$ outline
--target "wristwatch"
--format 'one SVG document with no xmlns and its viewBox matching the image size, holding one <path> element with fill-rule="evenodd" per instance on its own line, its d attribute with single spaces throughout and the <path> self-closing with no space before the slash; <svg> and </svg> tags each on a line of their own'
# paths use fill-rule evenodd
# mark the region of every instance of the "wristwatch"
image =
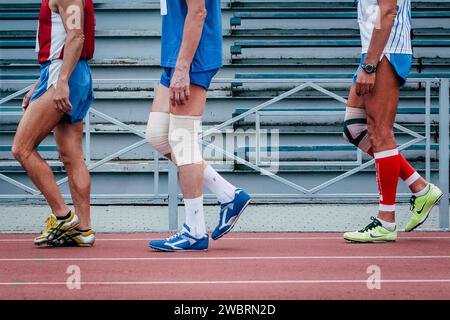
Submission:
<svg viewBox="0 0 450 320">
<path fill-rule="evenodd" d="M 369 64 L 364 64 L 363 63 L 362 68 L 366 73 L 371 74 L 376 72 L 377 71 L 377 67 L 375 65 Z"/>
</svg>

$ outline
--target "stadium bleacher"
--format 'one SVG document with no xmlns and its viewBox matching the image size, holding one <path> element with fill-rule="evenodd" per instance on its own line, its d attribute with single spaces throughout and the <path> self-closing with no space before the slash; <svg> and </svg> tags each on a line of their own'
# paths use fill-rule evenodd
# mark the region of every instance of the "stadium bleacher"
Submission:
<svg viewBox="0 0 450 320">
<path fill-rule="evenodd" d="M 224 67 L 216 77 L 235 79 L 232 83 L 215 83 L 210 93 L 204 120 L 205 129 L 211 128 L 291 89 L 306 79 L 317 82 L 326 89 L 346 98 L 350 78 L 359 62 L 359 35 L 357 27 L 355 1 L 223 1 Z M 96 99 L 94 108 L 144 132 L 155 84 L 146 80 L 160 78 L 159 51 L 160 30 L 159 1 L 96 1 L 97 27 L 97 50 L 92 65 L 94 77 L 103 81 L 96 83 Z M 345 171 L 349 167 L 323 164 L 315 167 L 289 166 L 289 162 L 320 160 L 327 161 L 347 161 L 356 159 L 354 148 L 345 144 L 341 132 L 344 104 L 312 88 L 306 88 L 261 111 L 261 129 L 279 129 L 281 165 L 280 173 L 284 178 L 314 186 Z M 37 76 L 39 67 L 35 59 L 35 30 L 39 1 L 26 0 L 0 2 L 0 99 L 30 84 Z M 411 77 L 421 79 L 450 77 L 450 1 L 413 1 L 413 25 L 414 63 Z M 105 194 L 124 188 L 129 192 L 151 192 L 154 163 L 150 147 L 145 145 L 118 157 L 92 174 L 94 192 Z M 139 137 L 95 115 L 91 115 L 91 159 L 95 162 L 123 147 L 139 141 Z M 11 175 L 23 182 L 27 181 L 24 173 L 10 155 L 10 146 L 20 115 L 20 96 L 0 107 L 0 172 Z M 401 125 L 420 134 L 425 134 L 425 83 L 409 83 L 402 91 L 397 121 Z M 232 162 L 217 166 L 223 174 L 252 192 L 272 194 L 295 192 L 283 186 L 267 184 L 268 180 L 242 165 Z M 438 113 L 438 92 L 434 84 L 431 88 L 431 170 L 434 177 L 437 169 Z M 347 192 L 353 192 L 373 179 L 373 167 L 346 181 L 328 188 L 331 193 L 348 185 Z M 418 168 L 424 169 L 424 143 L 408 148 L 405 154 Z M 39 149 L 45 158 L 54 161 L 58 160 L 53 140 L 50 136 Z M 236 154 L 245 154 L 246 161 L 253 158 L 249 155 L 255 148 L 255 137 L 247 133 L 249 144 L 235 150 Z M 255 116 L 249 116 L 233 124 L 232 128 L 244 130 L 255 127 Z M 5 194 L 19 192 L 0 181 L 0 193 Z M 167 184 L 166 162 L 161 159 L 161 179 Z M 219 144 L 225 137 L 216 133 L 206 140 Z M 406 133 L 398 132 L 399 143 L 403 143 L 412 139 Z M 320 117 L 304 113 L 333 111 L 334 113 Z M 223 158 L 217 154 L 206 153 L 212 161 Z M 264 116 L 264 111 L 278 111 L 278 116 Z M 292 113 L 299 111 L 298 115 L 283 115 L 284 110 Z M 335 82 L 320 82 L 324 79 L 336 79 Z M 371 191 L 375 192 L 376 185 L 371 183 Z M 290 78 L 291 82 L 279 82 Z"/>
</svg>

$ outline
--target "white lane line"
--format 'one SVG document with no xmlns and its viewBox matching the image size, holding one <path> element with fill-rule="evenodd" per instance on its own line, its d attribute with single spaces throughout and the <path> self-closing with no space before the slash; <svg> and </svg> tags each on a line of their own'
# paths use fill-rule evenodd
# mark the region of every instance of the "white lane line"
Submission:
<svg viewBox="0 0 450 320">
<path fill-rule="evenodd" d="M 287 240 L 340 240 L 344 239 L 341 237 L 247 237 L 237 237 L 231 238 L 222 238 L 221 240 L 241 241 L 242 240 L 246 241 L 249 240 L 268 240 L 272 241 Z M 96 241 L 148 241 L 157 239 L 149 238 L 103 238 L 99 239 L 96 239 Z M 401 237 L 400 235 L 399 239 L 413 240 L 430 239 L 437 239 L 450 240 L 450 236 L 433 236 L 411 237 Z M 0 242 L 28 242 L 32 241 L 32 237 L 28 239 L 0 239 Z"/>
<path fill-rule="evenodd" d="M 78 283 L 82 286 L 85 285 L 219 285 L 262 284 L 341 284 L 348 283 L 346 284 L 359 283 L 367 283 L 367 279 L 360 280 L 240 280 L 232 281 L 234 280 L 218 281 L 102 281 L 82 282 Z M 379 283 L 430 283 L 437 284 L 435 283 L 450 284 L 450 279 L 387 279 L 383 280 L 378 280 Z M 67 286 L 67 282 L 0 282 L 0 286 L 56 286 L 60 285 Z"/>
<path fill-rule="evenodd" d="M 121 257 L 72 257 L 50 258 L 1 258 L 0 262 L 11 262 L 34 261 L 38 262 L 57 261 L 193 261 L 197 260 L 204 261 L 239 260 L 350 260 L 354 259 L 363 260 L 386 259 L 384 260 L 394 259 L 396 260 L 401 259 L 416 260 L 423 259 L 427 260 L 432 259 L 450 259 L 450 256 L 429 256 L 228 256 L 230 257 L 224 256 L 213 257 L 209 256 L 203 257 L 190 257 L 186 256 L 182 257 Z"/>
</svg>

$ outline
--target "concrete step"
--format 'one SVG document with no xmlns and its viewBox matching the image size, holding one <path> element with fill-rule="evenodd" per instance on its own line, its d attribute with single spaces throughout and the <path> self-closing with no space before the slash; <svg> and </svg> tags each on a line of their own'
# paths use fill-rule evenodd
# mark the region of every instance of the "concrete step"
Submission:
<svg viewBox="0 0 450 320">
<path fill-rule="evenodd" d="M 360 57 L 360 40 L 243 40 L 241 41 L 236 41 L 230 48 L 231 55 L 239 56 L 243 56 L 247 58 L 256 58 L 256 54 L 263 58 L 272 58 L 276 57 L 284 59 L 293 58 L 309 58 L 313 57 L 315 52 L 317 58 L 329 58 L 334 57 L 343 58 Z M 450 40 L 413 40 L 414 54 L 416 58 L 438 58 L 436 57 L 446 58 L 450 58 L 450 50 L 445 49 L 450 45 Z"/>
<path fill-rule="evenodd" d="M 340 10 L 323 8 L 321 9 L 305 10 L 301 9 L 293 10 L 252 10 L 242 10 L 235 12 L 230 20 L 230 26 L 233 28 L 260 29 L 265 28 L 315 28 L 319 29 L 338 28 L 357 28 L 357 8 L 348 8 L 345 10 Z M 448 27 L 448 20 L 450 17 L 450 10 L 446 8 L 436 10 L 416 9 L 412 13 L 412 24 L 413 28 L 439 28 Z M 323 19 L 327 19 L 327 23 L 323 24 Z"/>
<path fill-rule="evenodd" d="M 95 0 L 96 8 L 96 30 L 123 30 L 128 29 L 143 30 L 160 33 L 161 29 L 161 23 L 160 6 L 159 1 L 131 1 L 123 2 L 115 1 L 104 1 L 104 3 L 98 3 Z M 0 30 L 36 30 L 40 3 L 34 3 L 32 6 L 26 5 L 22 8 L 15 4 L 13 6 L 9 3 L 9 8 L 4 8 L 0 3 Z M 222 7 L 222 25 L 227 29 L 232 13 L 229 9 L 229 2 L 224 1 Z"/>
<path fill-rule="evenodd" d="M 280 200 L 278 204 L 272 204 L 250 205 L 240 219 L 233 232 L 341 232 L 360 229 L 368 223 L 370 216 L 375 215 L 378 205 L 374 203 L 344 204 L 292 204 L 287 205 Z M 166 205 L 108 205 L 108 206 L 92 206 L 92 223 L 97 233 L 129 233 L 170 232 L 169 228 L 168 209 Z M 0 207 L 0 217 L 2 221 L 0 228 L 0 233 L 23 233 L 23 239 L 30 238 L 29 242 L 25 242 L 24 245 L 31 244 L 33 239 L 28 234 L 39 234 L 48 215 L 48 207 L 44 204 L 31 205 L 25 202 L 21 205 L 13 204 L 5 204 Z M 205 207 L 205 218 L 208 231 L 212 231 L 218 223 L 218 205 L 210 205 Z M 404 203 L 397 205 L 397 216 L 399 229 L 403 229 L 410 217 L 409 204 Z M 440 231 L 438 209 L 434 209 L 425 225 L 421 226 L 421 231 Z M 179 230 L 185 218 L 184 209 L 181 205 L 178 209 Z M 304 245 L 301 234 L 294 234 L 289 236 L 298 240 L 299 246 Z M 145 235 L 132 237 L 144 243 L 150 239 Z M 99 246 L 108 241 L 103 235 L 99 234 L 98 239 Z M 340 241 L 342 235 L 337 235 L 335 241 Z M 411 237 L 402 234 L 401 237 Z M 417 238 L 408 241 L 418 241 Z"/>
<path fill-rule="evenodd" d="M 235 1 L 231 2 L 231 9 L 238 10 L 236 9 L 248 11 L 254 10 L 261 11 L 268 11 L 272 12 L 275 10 L 279 12 L 285 11 L 300 10 L 308 12 L 309 11 L 324 11 L 328 10 L 339 11 L 352 11 L 356 9 L 357 5 L 354 0 L 340 1 L 322 1 L 317 1 Z M 412 9 L 419 10 L 446 10 L 450 9 L 450 3 L 447 1 L 412 1 L 411 4 Z"/>
<path fill-rule="evenodd" d="M 309 161 L 313 160 L 334 161 L 345 161 L 356 160 L 356 153 L 353 146 L 346 143 L 342 136 L 342 124 L 333 128 L 326 128 L 319 131 L 313 127 L 302 126 L 303 131 L 275 131 L 276 127 L 270 126 L 266 134 L 263 130 L 260 137 L 261 146 L 282 146 L 277 156 L 280 161 Z M 90 146 L 90 158 L 94 160 L 100 160 L 142 140 L 142 139 L 129 132 L 119 130 L 114 126 L 95 125 L 91 133 Z M 245 154 L 250 154 L 250 158 L 254 157 L 254 148 L 256 144 L 256 136 L 254 127 L 250 129 L 237 129 L 233 132 L 227 131 L 221 134 L 215 133 L 205 138 L 205 142 L 245 158 Z M 123 161 L 150 161 L 154 157 L 152 149 L 144 141 L 141 146 L 122 154 L 117 154 L 113 159 Z M 0 149 L 0 160 L 14 160 L 11 151 L 11 146 L 15 132 L 13 130 L 8 132 L 0 132 Z M 47 148 L 41 147 L 39 150 L 43 158 L 50 160 L 58 160 L 59 156 L 54 147 L 55 143 L 51 135 L 42 142 L 40 146 L 52 146 Z M 203 157 L 209 161 L 218 161 L 225 160 L 225 156 L 220 152 L 204 147 Z M 411 159 L 420 160 L 424 154 L 424 146 L 422 141 L 419 147 L 413 147 L 407 150 L 407 156 Z M 400 145 L 413 140 L 413 137 L 397 130 L 396 138 Z M 436 148 L 436 137 L 435 128 L 433 128 L 432 136 L 432 158 L 436 159 L 437 155 Z M 424 132 L 419 129 L 415 131 L 423 136 Z M 317 153 L 310 148 L 321 148 Z M 273 155 L 269 150 L 267 156 Z M 141 126 L 142 132 L 146 126 Z"/>
<path fill-rule="evenodd" d="M 270 99 L 296 87 L 309 80 L 334 93 L 342 97 L 346 97 L 351 83 L 351 78 L 352 74 L 346 74 L 345 77 L 336 78 L 336 83 L 327 80 L 332 78 L 332 74 L 322 74 L 306 74 L 271 74 L 236 74 L 236 80 L 227 80 L 227 83 L 213 83 L 211 89 L 208 93 L 208 99 L 228 99 L 233 100 L 249 98 L 256 99 Z M 150 81 L 146 79 L 136 79 L 104 80 L 100 79 L 98 82 L 94 80 L 95 96 L 97 100 L 110 99 L 128 100 L 152 99 L 154 95 L 153 87 L 155 86 L 156 79 Z M 424 84 L 410 81 L 402 88 L 401 95 L 401 100 L 420 99 L 425 98 Z M 320 99 L 322 105 L 324 100 L 333 100 L 329 96 L 311 88 L 306 88 L 289 96 L 286 100 Z M 5 97 L 35 82 L 32 80 L 21 80 L 17 82 L 13 81 L 5 81 L 0 92 L 0 97 Z M 433 85 L 431 93 L 432 100 L 438 97 L 438 89 Z M 436 78 L 428 78 L 431 79 L 446 78 L 449 74 L 439 73 Z M 247 78 L 254 82 L 246 82 Z M 410 79 L 415 76 L 420 76 L 412 74 Z"/>
<path fill-rule="evenodd" d="M 294 58 L 290 59 L 233 57 L 231 60 L 227 60 L 215 78 L 234 78 L 235 74 L 247 74 L 252 73 L 267 74 L 280 72 L 279 66 L 283 65 L 283 72 L 291 74 L 299 73 L 316 74 L 322 73 L 325 67 L 330 74 L 338 74 L 336 73 L 349 74 L 354 73 L 359 63 L 359 58 L 338 59 L 334 58 L 316 59 L 310 58 L 300 59 Z M 143 60 L 123 59 L 107 59 L 103 60 L 95 59 L 90 62 L 93 75 L 95 79 L 159 79 L 161 75 L 161 67 L 156 59 Z M 21 80 L 31 80 L 36 79 L 39 73 L 39 66 L 35 60 L 8 59 L 0 60 L 0 79 L 5 80 L 13 80 L 18 83 Z M 442 58 L 418 58 L 413 61 L 411 73 L 415 74 L 428 73 L 448 73 L 450 70 L 450 59 Z M 151 83 L 147 81 L 138 84 L 142 88 L 150 87 Z M 2 87 L 8 88 L 9 84 L 3 84 Z"/>
<path fill-rule="evenodd" d="M 92 184 L 92 198 L 94 203 L 110 204 L 117 203 L 166 203 L 167 199 L 151 197 L 155 193 L 154 185 L 154 175 L 150 172 L 138 172 L 134 173 L 122 172 L 109 173 L 95 172 L 91 174 Z M 315 203 L 319 201 L 332 202 L 332 198 L 324 197 L 320 200 L 303 194 L 296 190 L 271 178 L 249 170 L 242 170 L 235 173 L 223 173 L 224 177 L 235 185 L 243 188 L 251 194 L 255 195 L 253 203 L 281 202 L 286 203 Z M 373 203 L 377 201 L 377 188 L 375 180 L 375 172 L 371 170 L 361 172 L 326 188 L 321 192 L 329 194 L 345 194 L 334 201 L 351 201 L 355 203 L 361 203 L 362 199 L 372 199 Z M 305 188 L 311 188 L 336 177 L 350 169 L 346 168 L 338 168 L 334 171 L 314 171 L 310 170 L 298 171 L 294 170 L 277 172 L 279 176 Z M 0 180 L 0 194 L 13 200 L 15 206 L 26 199 L 25 193 Z M 399 201 L 408 201 L 410 193 L 403 183 L 399 183 Z M 161 173 L 158 193 L 162 194 L 167 193 L 167 177 L 166 173 Z M 27 185 L 32 185 L 25 173 L 8 173 L 9 177 L 17 179 Z M 63 194 L 69 195 L 68 185 L 64 183 L 61 187 Z M 431 175 L 431 181 L 436 184 L 437 172 L 433 171 Z M 56 178 L 61 179 L 65 177 L 65 173 L 56 173 Z M 35 197 L 34 201 L 27 200 L 27 203 L 40 201 Z M 208 196 L 212 203 L 216 200 L 212 197 Z M 205 190 L 205 194 L 209 196 L 209 191 Z M 366 197 L 360 195 L 368 193 Z"/>
<path fill-rule="evenodd" d="M 134 96 L 127 98 L 125 94 L 119 95 L 110 95 L 102 97 L 98 94 L 93 106 L 97 110 L 118 120 L 130 124 L 138 124 L 143 125 L 147 122 L 152 98 L 145 96 L 138 98 Z M 206 110 L 203 119 L 204 125 L 210 126 L 219 124 L 237 115 L 233 115 L 237 109 L 247 109 L 268 101 L 259 97 L 252 98 L 248 97 L 233 98 L 225 97 L 223 98 L 211 98 L 207 101 Z M 263 125 L 282 126 L 288 126 L 290 130 L 301 125 L 325 124 L 329 125 L 342 122 L 344 112 L 339 115 L 318 115 L 314 113 L 304 114 L 295 116 L 291 115 L 273 117 L 262 114 L 261 119 Z M 275 105 L 276 108 L 296 109 L 301 108 L 317 109 L 330 108 L 343 108 L 342 103 L 314 95 L 310 92 L 310 97 L 306 96 L 282 100 Z M 0 123 L 3 130 L 13 130 L 20 120 L 22 113 L 17 108 L 20 104 L 21 100 L 15 100 L 7 105 L 16 108 L 14 112 L 0 112 Z M 398 114 L 397 121 L 406 125 L 415 125 L 424 121 L 424 114 L 413 115 L 407 114 Z M 415 107 L 424 105 L 422 97 L 401 99 L 401 108 Z M 245 129 L 255 127 L 255 116 L 251 115 L 238 122 L 237 127 Z M 91 115 L 92 124 L 107 124 L 108 121 L 96 115 Z M 437 114 L 431 114 L 432 123 L 438 123 L 439 119 Z M 432 99 L 432 107 L 437 109 L 438 105 L 437 99 Z"/>
<path fill-rule="evenodd" d="M 237 29 L 231 29 L 231 35 L 238 39 L 241 38 L 258 38 L 262 39 L 265 38 L 270 39 L 279 37 L 293 39 L 360 39 L 360 32 L 359 28 L 348 28 L 342 29 L 336 28 L 325 29 L 318 29 L 306 28 L 302 29 L 296 28 L 265 28 L 249 29 L 239 28 Z M 413 39 L 443 39 L 447 38 L 450 33 L 450 29 L 446 28 L 416 28 L 412 30 L 412 35 Z"/>
</svg>

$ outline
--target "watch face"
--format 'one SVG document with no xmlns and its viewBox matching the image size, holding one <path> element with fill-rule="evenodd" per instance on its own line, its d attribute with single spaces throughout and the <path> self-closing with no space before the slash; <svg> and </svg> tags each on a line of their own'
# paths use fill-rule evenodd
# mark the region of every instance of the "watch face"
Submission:
<svg viewBox="0 0 450 320">
<path fill-rule="evenodd" d="M 366 65 L 365 67 L 365 71 L 369 73 L 373 73 L 374 71 L 374 66 L 372 65 Z"/>
</svg>

